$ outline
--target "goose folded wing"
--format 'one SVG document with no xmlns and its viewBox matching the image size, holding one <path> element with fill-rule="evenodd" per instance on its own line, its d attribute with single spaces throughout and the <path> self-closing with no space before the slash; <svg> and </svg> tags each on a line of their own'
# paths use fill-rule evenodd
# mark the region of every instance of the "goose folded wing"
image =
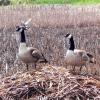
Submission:
<svg viewBox="0 0 100 100">
<path fill-rule="evenodd" d="M 85 52 L 82 50 L 81 49 L 78 53 L 80 57 L 82 60 L 83 61 L 88 61 L 88 57 L 86 53 L 87 52 Z"/>
<path fill-rule="evenodd" d="M 37 59 L 41 58 L 40 57 L 40 53 L 37 51 L 33 51 L 32 53 L 32 57 L 36 58 Z"/>
<path fill-rule="evenodd" d="M 48 62 L 44 56 L 40 51 L 36 50 L 33 50 L 35 51 L 32 51 L 32 57 L 38 60 L 38 62 L 43 63 L 47 63 Z"/>
</svg>

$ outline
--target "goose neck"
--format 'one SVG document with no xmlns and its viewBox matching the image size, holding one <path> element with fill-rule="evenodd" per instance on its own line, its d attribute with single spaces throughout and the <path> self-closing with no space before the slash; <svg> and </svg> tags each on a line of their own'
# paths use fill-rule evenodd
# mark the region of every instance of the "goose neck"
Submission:
<svg viewBox="0 0 100 100">
<path fill-rule="evenodd" d="M 21 43 L 26 42 L 25 34 L 24 30 L 22 30 L 21 35 L 21 41 L 19 42 L 23 42 Z"/>
<path fill-rule="evenodd" d="M 73 39 L 73 35 L 69 40 L 69 50 L 70 50 L 74 51 L 75 47 L 74 40 Z"/>
</svg>

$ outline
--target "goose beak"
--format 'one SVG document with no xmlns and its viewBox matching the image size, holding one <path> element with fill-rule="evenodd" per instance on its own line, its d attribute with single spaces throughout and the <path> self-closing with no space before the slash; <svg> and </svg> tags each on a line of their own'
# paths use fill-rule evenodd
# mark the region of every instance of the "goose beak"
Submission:
<svg viewBox="0 0 100 100">
<path fill-rule="evenodd" d="M 21 28 L 19 26 L 16 26 L 16 31 L 17 31 Z"/>
</svg>

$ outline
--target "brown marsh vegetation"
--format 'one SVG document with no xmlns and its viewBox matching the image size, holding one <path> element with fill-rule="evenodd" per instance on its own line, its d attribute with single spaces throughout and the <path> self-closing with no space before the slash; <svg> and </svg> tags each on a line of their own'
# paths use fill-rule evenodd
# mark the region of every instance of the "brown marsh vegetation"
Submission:
<svg viewBox="0 0 100 100">
<path fill-rule="evenodd" d="M 80 7 L 76 6 L 58 5 L 44 5 L 46 6 L 40 5 L 36 5 L 32 6 L 13 6 L 1 7 L 0 10 L 0 55 L 1 71 L 2 69 L 1 74 L 5 73 L 5 66 L 8 66 L 8 73 L 10 74 L 14 73 L 18 70 L 19 71 L 26 68 L 24 64 L 23 63 L 16 60 L 17 59 L 17 55 L 19 43 L 19 38 L 18 40 L 19 34 L 15 32 L 15 27 L 20 24 L 21 20 L 27 20 L 28 18 L 32 18 L 31 25 L 30 23 L 30 28 L 26 33 L 27 41 L 27 45 L 35 47 L 39 49 L 43 52 L 44 52 L 45 57 L 50 61 L 50 64 L 59 66 L 63 64 L 64 54 L 67 49 L 68 45 L 65 42 L 64 36 L 66 33 L 70 33 L 74 35 L 74 38 L 76 45 L 77 48 L 84 49 L 88 51 L 94 55 L 96 59 L 97 63 L 95 66 L 97 70 L 97 74 L 100 74 L 100 69 L 99 71 L 100 64 L 99 59 L 100 61 L 100 6 L 84 6 Z M 95 65 L 91 65 L 92 68 Z"/>
<path fill-rule="evenodd" d="M 100 81 L 99 77 L 95 76 L 91 77 L 91 76 L 72 75 L 68 70 L 64 68 L 58 66 L 63 66 L 64 55 L 68 47 L 67 42 L 64 37 L 65 33 L 69 33 L 73 34 L 76 45 L 77 48 L 84 49 L 88 51 L 93 54 L 96 59 L 96 64 L 94 65 L 89 65 L 89 71 L 92 67 L 94 72 L 96 68 L 96 74 L 100 76 L 100 61 L 99 63 L 100 57 L 100 6 L 84 6 L 80 7 L 76 6 L 58 5 L 44 5 L 46 6 L 40 5 L 35 5 L 33 6 L 13 6 L 1 7 L 0 10 L 0 69 L 0 78 L 4 77 L 3 79 L 0 79 L 0 99 L 3 100 L 24 100 L 23 98 L 29 99 L 33 94 L 33 96 L 32 100 L 36 98 L 36 100 L 52 100 L 87 100 L 94 99 L 96 100 L 100 98 Z M 19 34 L 15 32 L 15 27 L 20 24 L 21 20 L 25 20 L 25 21 L 30 18 L 32 18 L 32 20 L 30 24 L 30 28 L 26 33 L 27 41 L 27 45 L 35 47 L 42 51 L 47 59 L 50 63 L 50 65 L 46 65 L 42 67 L 40 66 L 38 70 L 33 70 L 29 72 L 22 73 L 19 71 L 25 71 L 26 69 L 25 64 L 21 62 L 17 59 L 17 55 L 19 43 Z M 32 69 L 32 66 L 30 66 L 30 69 Z M 7 75 L 12 75 L 13 73 L 13 76 L 9 76 Z"/>
</svg>

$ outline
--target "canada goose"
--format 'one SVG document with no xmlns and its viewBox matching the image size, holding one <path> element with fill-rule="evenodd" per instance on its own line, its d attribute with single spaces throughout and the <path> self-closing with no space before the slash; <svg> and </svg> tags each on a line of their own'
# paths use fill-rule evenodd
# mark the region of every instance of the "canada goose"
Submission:
<svg viewBox="0 0 100 100">
<path fill-rule="evenodd" d="M 68 34 L 64 37 L 69 39 L 69 48 L 66 53 L 65 58 L 65 64 L 68 65 L 73 66 L 73 70 L 75 70 L 75 66 L 80 66 L 80 73 L 83 65 L 84 66 L 87 68 L 86 65 L 89 63 L 95 63 L 95 59 L 94 59 L 93 55 L 85 51 L 86 50 L 75 49 L 75 44 L 74 43 L 73 36 L 70 34 Z"/>
<path fill-rule="evenodd" d="M 43 63 L 47 63 L 47 61 L 42 53 L 36 48 L 31 47 L 27 47 L 26 44 L 25 30 L 29 29 L 28 28 L 26 24 L 22 24 L 21 26 L 17 26 L 16 29 L 17 32 L 19 32 L 21 37 L 20 42 L 18 54 L 18 59 L 19 57 L 21 61 L 22 60 L 26 65 L 28 71 L 28 64 L 30 63 L 34 63 L 36 69 L 36 63 L 38 62 Z"/>
</svg>

